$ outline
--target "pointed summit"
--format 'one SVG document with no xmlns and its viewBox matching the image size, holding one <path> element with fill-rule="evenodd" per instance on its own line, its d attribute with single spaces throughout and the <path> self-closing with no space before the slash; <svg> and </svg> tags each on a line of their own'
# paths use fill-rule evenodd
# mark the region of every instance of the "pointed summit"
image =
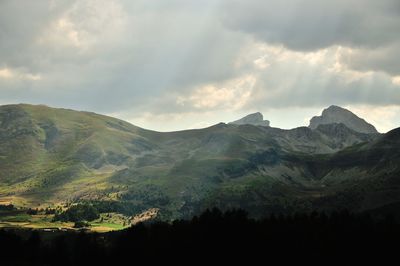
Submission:
<svg viewBox="0 0 400 266">
<path fill-rule="evenodd" d="M 269 126 L 270 124 L 271 123 L 267 120 L 265 120 L 264 121 L 263 116 L 260 112 L 255 112 L 257 113 L 250 114 L 240 119 L 229 123 L 229 124 L 240 125 L 246 125 L 246 124 L 258 126 Z"/>
<path fill-rule="evenodd" d="M 335 105 L 331 105 L 329 108 L 324 109 L 321 116 L 314 116 L 310 121 L 309 129 L 316 129 L 319 125 L 326 124 L 342 123 L 352 130 L 362 133 L 378 133 L 374 126 L 370 124 L 363 119 L 354 114 L 350 111 L 344 108 Z"/>
</svg>

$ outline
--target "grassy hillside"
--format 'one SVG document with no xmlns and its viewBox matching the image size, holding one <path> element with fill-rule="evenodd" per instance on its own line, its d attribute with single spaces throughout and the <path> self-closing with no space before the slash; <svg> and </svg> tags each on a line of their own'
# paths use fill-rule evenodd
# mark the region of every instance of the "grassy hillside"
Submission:
<svg viewBox="0 0 400 266">
<path fill-rule="evenodd" d="M 152 208 L 159 208 L 161 217 L 168 218 L 190 216 L 208 207 L 218 206 L 222 209 L 237 207 L 245 208 L 255 215 L 262 215 L 269 212 L 291 212 L 316 208 L 325 208 L 333 202 L 340 207 L 346 206 L 351 198 L 366 194 L 367 198 L 354 200 L 354 209 L 363 209 L 389 203 L 375 190 L 375 183 L 388 170 L 391 180 L 397 168 L 396 162 L 400 159 L 392 141 L 399 141 L 395 132 L 384 136 L 358 133 L 341 124 L 322 125 L 314 130 L 304 127 L 288 130 L 259 126 L 218 124 L 208 128 L 164 133 L 146 130 L 117 119 L 92 113 L 30 105 L 9 105 L 0 107 L 0 203 L 11 202 L 19 206 L 40 207 L 61 205 L 68 202 L 93 201 L 118 202 L 124 206 L 122 212 L 131 215 Z M 382 186 L 388 186 L 385 180 Z"/>
<path fill-rule="evenodd" d="M 147 148 L 145 139 L 140 136 L 140 129 L 120 120 L 85 112 L 78 112 L 70 110 L 49 108 L 45 106 L 17 105 L 0 107 L 0 169 L 1 195 L 13 198 L 19 198 L 22 202 L 31 203 L 57 199 L 65 200 L 86 189 L 84 188 L 92 185 L 91 190 L 104 188 L 104 179 L 116 170 L 132 159 L 134 155 L 151 148 L 151 143 Z"/>
</svg>

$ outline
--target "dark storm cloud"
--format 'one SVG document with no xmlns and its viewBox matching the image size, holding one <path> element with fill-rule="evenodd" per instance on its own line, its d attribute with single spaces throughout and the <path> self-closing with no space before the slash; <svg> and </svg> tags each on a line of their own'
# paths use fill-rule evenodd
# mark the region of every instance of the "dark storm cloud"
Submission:
<svg viewBox="0 0 400 266">
<path fill-rule="evenodd" d="M 257 39 L 267 43 L 282 44 L 289 49 L 300 51 L 312 51 L 336 45 L 351 47 L 357 51 L 354 56 L 350 55 L 346 62 L 349 62 L 349 66 L 362 70 L 381 70 L 391 74 L 400 74 L 400 66 L 396 59 L 400 47 L 400 0 L 383 0 L 379 1 L 373 0 L 328 0 L 324 1 L 316 0 L 273 0 L 267 1 L 259 0 L 237 1 L 239 0 L 227 1 L 224 10 L 223 21 L 226 26 L 232 29 L 250 34 Z"/>
<path fill-rule="evenodd" d="M 375 49 L 356 49 L 349 54 L 342 55 L 341 60 L 350 67 L 357 70 L 364 71 L 383 71 L 390 74 L 395 76 L 400 74 L 400 61 L 398 55 L 400 51 L 400 39 L 398 42 L 394 43 Z"/>
<path fill-rule="evenodd" d="M 380 1 L 372 0 L 329 0 L 325 1 L 317 0 L 254 0 L 242 1 L 234 0 L 226 2 L 223 20 L 228 27 L 248 33 L 263 41 L 270 43 L 280 43 L 293 50 L 313 50 L 336 45 L 370 47 L 378 47 L 400 39 L 400 1 L 394 0 L 384 0 Z"/>
</svg>

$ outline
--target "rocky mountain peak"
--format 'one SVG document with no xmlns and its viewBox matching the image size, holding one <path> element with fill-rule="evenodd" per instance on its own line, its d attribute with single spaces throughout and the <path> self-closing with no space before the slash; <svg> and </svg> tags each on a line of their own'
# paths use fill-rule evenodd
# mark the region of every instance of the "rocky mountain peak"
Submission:
<svg viewBox="0 0 400 266">
<path fill-rule="evenodd" d="M 258 126 L 269 126 L 270 124 L 271 123 L 267 120 L 264 120 L 263 115 L 259 112 L 255 112 L 257 113 L 250 114 L 240 119 L 229 123 L 229 124 L 238 125 L 246 125 L 246 124 Z"/>
<path fill-rule="evenodd" d="M 319 125 L 328 124 L 341 123 L 345 125 L 349 128 L 357 132 L 364 133 L 378 133 L 374 126 L 370 124 L 363 119 L 354 114 L 350 111 L 344 108 L 337 106 L 333 105 L 323 110 L 321 116 L 316 116 L 311 119 L 309 127 L 312 129 L 316 129 Z"/>
</svg>

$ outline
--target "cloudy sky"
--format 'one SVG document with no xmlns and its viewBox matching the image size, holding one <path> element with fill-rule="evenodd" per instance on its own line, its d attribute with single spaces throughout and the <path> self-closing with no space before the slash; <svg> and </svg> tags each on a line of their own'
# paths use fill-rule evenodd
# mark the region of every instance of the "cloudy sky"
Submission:
<svg viewBox="0 0 400 266">
<path fill-rule="evenodd" d="M 204 127 L 221 121 L 227 122 L 254 111 L 260 111 L 275 127 L 289 128 L 306 125 L 311 116 L 319 114 L 323 108 L 333 104 L 344 106 L 373 123 L 382 133 L 400 125 L 400 1 L 396 0 L 147 0 L 34 0 L 0 0 L 0 104 L 23 102 L 92 111 L 122 118 L 142 127 L 163 131 Z"/>
</svg>

